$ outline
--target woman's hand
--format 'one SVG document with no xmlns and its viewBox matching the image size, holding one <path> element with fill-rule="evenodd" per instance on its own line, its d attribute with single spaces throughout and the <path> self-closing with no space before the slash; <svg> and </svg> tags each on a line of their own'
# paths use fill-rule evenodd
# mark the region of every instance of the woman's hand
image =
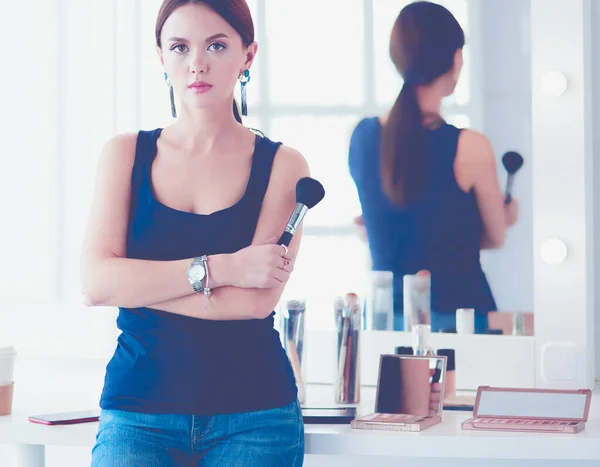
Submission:
<svg viewBox="0 0 600 467">
<path fill-rule="evenodd" d="M 511 227 L 517 222 L 519 214 L 518 202 L 515 198 L 511 198 L 510 202 L 504 205 L 505 222 L 507 227 Z"/>
<path fill-rule="evenodd" d="M 289 251 L 285 246 L 276 244 L 278 238 L 272 237 L 263 245 L 252 245 L 236 252 L 232 256 L 234 269 L 232 285 L 241 288 L 272 288 L 287 282 L 294 267 L 296 257 L 293 251 Z"/>
<path fill-rule="evenodd" d="M 430 389 L 429 406 L 430 414 L 436 415 L 440 416 L 440 403 L 443 407 L 443 402 L 442 387 L 441 383 L 434 382 L 430 384 Z M 434 369 L 430 369 L 430 376 L 434 375 L 436 370 Z"/>
<path fill-rule="evenodd" d="M 366 228 L 364 222 L 363 216 L 361 215 L 356 217 L 353 220 L 353 224 L 360 239 L 364 241 L 364 242 L 368 242 L 368 238 Z"/>
</svg>

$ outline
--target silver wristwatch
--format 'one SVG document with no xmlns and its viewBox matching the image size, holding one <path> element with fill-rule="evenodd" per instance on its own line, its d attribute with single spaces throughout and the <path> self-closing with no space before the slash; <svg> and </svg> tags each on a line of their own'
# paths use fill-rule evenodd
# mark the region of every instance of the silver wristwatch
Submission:
<svg viewBox="0 0 600 467">
<path fill-rule="evenodd" d="M 210 289 L 208 286 L 208 279 L 209 279 L 207 263 L 207 256 L 205 255 L 199 257 L 195 257 L 192 262 L 186 273 L 188 279 L 193 288 L 196 293 L 204 293 L 207 298 L 210 293 Z"/>
</svg>

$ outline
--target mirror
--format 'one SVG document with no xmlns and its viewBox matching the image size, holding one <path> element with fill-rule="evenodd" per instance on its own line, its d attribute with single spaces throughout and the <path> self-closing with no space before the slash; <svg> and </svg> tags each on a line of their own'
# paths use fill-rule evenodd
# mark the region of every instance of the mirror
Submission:
<svg viewBox="0 0 600 467">
<path fill-rule="evenodd" d="M 271 103 L 273 111 L 268 117 L 260 115 L 260 123 L 270 137 L 295 147 L 307 157 L 313 176 L 322 181 L 327 191 L 326 200 L 306 216 L 303 244 L 294 275 L 286 291 L 286 298 L 307 298 L 307 328 L 320 330 L 333 329 L 332 304 L 334 296 L 354 291 L 367 300 L 370 286 L 369 272 L 373 264 L 368 245 L 359 238 L 352 222 L 363 210 L 355 181 L 348 168 L 348 153 L 352 131 L 364 117 L 383 115 L 391 108 L 401 87 L 401 80 L 389 56 L 390 33 L 398 12 L 409 2 L 405 0 L 378 0 L 374 2 L 351 0 L 344 10 L 345 21 L 336 25 L 327 49 L 336 50 L 336 54 L 327 54 L 327 61 L 312 52 L 319 44 L 298 39 L 294 31 L 269 22 L 269 13 L 274 6 L 268 3 L 266 30 L 283 39 L 269 54 L 270 67 L 282 67 L 286 60 L 282 51 L 294 48 L 305 60 L 308 70 L 301 72 L 303 85 L 286 94 L 273 93 Z M 494 150 L 500 189 L 504 191 L 508 177 L 501 158 L 507 151 L 515 151 L 523 156 L 525 163 L 515 176 L 512 193 L 519 203 L 519 216 L 515 225 L 509 228 L 504 246 L 497 249 L 482 249 L 480 262 L 496 306 L 490 308 L 485 326 L 495 335 L 533 334 L 533 252 L 531 170 L 531 139 L 530 2 L 518 0 L 502 1 L 440 0 L 454 15 L 465 31 L 464 66 L 454 94 L 443 100 L 442 115 L 448 123 L 478 131 L 487 136 Z M 444 325 L 432 326 L 433 331 L 451 331 L 456 328 L 452 311 L 445 314 Z M 395 309 L 402 300 L 402 277 L 394 279 Z M 386 329 L 403 330 L 402 319 L 394 321 L 392 327 L 372 327 L 366 318 L 364 325 L 370 330 Z M 478 307 L 467 300 L 460 308 Z M 291 6 L 288 15 L 303 14 Z M 431 283 L 435 294 L 436 275 Z M 392 252 L 398 245 L 386 245 Z M 448 288 L 455 289 L 462 284 L 456 283 Z"/>
<path fill-rule="evenodd" d="M 444 357 L 421 357 L 390 355 L 381 355 L 375 407 L 375 412 L 385 414 L 399 414 L 421 416 L 431 415 L 436 416 L 441 416 L 443 408 L 443 389 L 446 370 Z"/>
<path fill-rule="evenodd" d="M 425 357 L 389 355 L 380 355 L 379 376 L 374 413 L 360 417 L 352 421 L 352 427 L 357 428 L 402 431 L 422 431 L 441 422 L 443 415 L 443 403 L 442 398 L 445 370 L 445 357 Z"/>
<path fill-rule="evenodd" d="M 545 392 L 532 390 L 513 391 L 499 388 L 486 388 L 480 391 L 477 416 L 490 417 L 547 418 L 547 417 L 578 420 L 584 419 L 589 409 L 591 395 L 589 391 L 549 391 Z"/>
</svg>

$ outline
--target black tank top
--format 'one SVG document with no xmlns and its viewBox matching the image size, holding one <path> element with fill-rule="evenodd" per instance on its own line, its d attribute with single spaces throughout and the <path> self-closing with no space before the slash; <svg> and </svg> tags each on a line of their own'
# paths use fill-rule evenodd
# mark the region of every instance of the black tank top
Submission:
<svg viewBox="0 0 600 467">
<path fill-rule="evenodd" d="M 268 318 L 258 320 L 216 321 L 197 319 L 148 308 L 119 309 L 117 324 L 121 332 L 115 353 L 108 365 L 100 404 L 102 408 L 151 413 L 210 415 L 269 409 L 288 405 L 296 399 L 297 391 L 292 371 L 274 324 L 274 311 Z M 162 130 L 139 132 L 132 176 L 131 201 L 127 239 L 127 258 L 152 260 L 176 260 L 198 256 L 233 253 L 251 244 L 268 184 L 275 154 L 280 144 L 257 135 L 248 185 L 242 199 L 230 207 L 205 216 L 177 210 L 160 203 L 154 196 L 151 184 L 151 167 L 157 151 L 156 142 Z"/>
</svg>

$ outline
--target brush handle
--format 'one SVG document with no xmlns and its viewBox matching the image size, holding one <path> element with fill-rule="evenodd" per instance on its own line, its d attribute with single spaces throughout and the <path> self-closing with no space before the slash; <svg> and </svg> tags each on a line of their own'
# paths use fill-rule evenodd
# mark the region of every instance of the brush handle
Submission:
<svg viewBox="0 0 600 467">
<path fill-rule="evenodd" d="M 336 386 L 336 402 L 343 402 L 346 398 L 344 380 L 345 366 L 348 342 L 349 318 L 343 316 L 342 321 L 343 322 L 342 329 L 342 337 L 337 365 Z"/>
<path fill-rule="evenodd" d="M 504 202 L 505 204 L 509 204 L 510 203 L 512 199 L 512 195 L 511 195 L 514 176 L 514 174 L 509 173 L 507 177 L 507 180 L 505 192 L 505 198 Z"/>
<path fill-rule="evenodd" d="M 286 246 L 290 246 L 289 245 L 293 237 L 293 233 L 286 231 L 284 231 L 277 243 L 277 244 Z"/>
</svg>

